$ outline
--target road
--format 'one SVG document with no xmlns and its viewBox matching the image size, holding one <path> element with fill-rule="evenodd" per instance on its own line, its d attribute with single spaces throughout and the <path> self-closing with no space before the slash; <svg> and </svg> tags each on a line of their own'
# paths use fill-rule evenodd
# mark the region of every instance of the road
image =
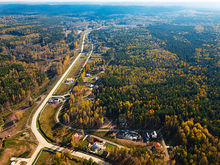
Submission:
<svg viewBox="0 0 220 165">
<path fill-rule="evenodd" d="M 162 136 L 161 142 L 164 149 L 166 159 L 167 165 L 171 164 L 170 163 L 170 159 L 169 154 L 167 148 L 167 147 L 163 138 Z"/>
<path fill-rule="evenodd" d="M 80 58 L 84 48 L 85 39 L 86 33 L 84 33 L 82 42 L 81 51 L 74 61 L 72 63 L 59 80 L 49 93 L 41 104 L 36 111 L 32 119 L 31 128 L 32 131 L 36 138 L 39 143 L 38 146 L 33 154 L 29 160 L 27 164 L 28 165 L 32 165 L 34 161 L 41 149 L 46 148 L 47 148 L 59 151 L 65 150 L 65 148 L 58 146 L 52 144 L 47 142 L 41 134 L 38 129 L 37 124 L 38 117 L 40 113 L 46 105 L 48 101 L 53 95 L 53 94 L 55 91 L 63 81 L 72 68 L 76 63 L 79 58 Z M 77 152 L 71 151 L 71 154 L 78 157 L 88 159 L 92 158 L 93 160 L 99 164 L 110 164 L 102 160 L 92 156 L 79 152 Z"/>
<path fill-rule="evenodd" d="M 117 146 L 119 148 L 126 148 L 122 145 L 120 145 L 111 141 L 107 140 L 97 136 L 93 135 L 86 134 L 88 135 L 85 136 L 89 136 L 97 139 L 101 141 L 106 142 L 113 145 Z M 60 110 L 62 109 L 62 106 L 61 106 L 56 115 L 56 122 L 69 129 L 76 130 L 74 131 L 79 131 L 82 129 L 76 129 L 66 125 L 60 122 L 59 117 Z M 106 129 L 105 130 L 106 132 Z"/>
</svg>

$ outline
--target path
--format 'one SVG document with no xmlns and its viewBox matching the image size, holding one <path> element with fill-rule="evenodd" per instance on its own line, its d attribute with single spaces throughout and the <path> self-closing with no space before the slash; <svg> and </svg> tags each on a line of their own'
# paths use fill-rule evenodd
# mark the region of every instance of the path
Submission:
<svg viewBox="0 0 220 165">
<path fill-rule="evenodd" d="M 166 159 L 167 164 L 170 164 L 170 159 L 169 154 L 167 148 L 167 147 L 163 138 L 162 136 L 161 142 L 164 149 L 164 151 Z"/>
</svg>

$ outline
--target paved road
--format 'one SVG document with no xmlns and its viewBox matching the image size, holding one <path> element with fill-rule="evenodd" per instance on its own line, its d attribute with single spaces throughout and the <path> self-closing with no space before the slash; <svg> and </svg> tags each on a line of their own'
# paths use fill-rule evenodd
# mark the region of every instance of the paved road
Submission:
<svg viewBox="0 0 220 165">
<path fill-rule="evenodd" d="M 57 146 L 47 142 L 38 130 L 37 126 L 37 122 L 38 116 L 43 109 L 46 105 L 48 101 L 53 95 L 53 94 L 62 82 L 63 80 L 67 75 L 71 69 L 76 63 L 79 58 L 80 58 L 84 48 L 85 39 L 86 33 L 84 33 L 83 38 L 82 44 L 81 51 L 77 57 L 72 63 L 59 80 L 49 93 L 41 104 L 36 111 L 32 119 L 31 128 L 31 129 L 39 143 L 37 148 L 34 153 L 29 160 L 27 164 L 28 165 L 32 165 L 39 152 L 41 149 L 46 147 L 47 148 L 59 151 L 65 150 L 65 148 Z M 92 156 L 79 152 L 77 152 L 71 151 L 71 154 L 78 157 L 88 159 L 92 158 L 93 160 L 99 164 L 110 164 L 102 160 Z"/>
</svg>

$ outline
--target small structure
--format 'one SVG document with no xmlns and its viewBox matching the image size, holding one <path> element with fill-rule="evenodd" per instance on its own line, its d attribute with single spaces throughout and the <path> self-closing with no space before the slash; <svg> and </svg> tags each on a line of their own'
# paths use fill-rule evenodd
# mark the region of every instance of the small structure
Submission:
<svg viewBox="0 0 220 165">
<path fill-rule="evenodd" d="M 116 137 L 122 139 L 126 139 L 134 141 L 138 141 L 141 140 L 141 135 L 138 133 L 134 131 L 130 131 L 126 130 L 128 131 L 120 130 L 116 135 Z"/>
<path fill-rule="evenodd" d="M 161 149 L 162 148 L 160 143 L 156 142 L 154 144 L 153 142 L 153 147 L 151 148 L 156 149 Z"/>
<path fill-rule="evenodd" d="M 146 141 L 149 141 L 150 139 L 149 133 L 147 132 L 146 131 L 145 136 Z"/>
<path fill-rule="evenodd" d="M 153 131 L 151 134 L 152 138 L 157 138 L 157 134 L 156 131 Z"/>
<path fill-rule="evenodd" d="M 65 84 L 69 84 L 74 82 L 74 79 L 72 78 L 68 78 L 65 80 Z"/>
<path fill-rule="evenodd" d="M 54 103 L 59 103 L 63 101 L 62 99 L 58 98 L 54 98 Z"/>
<path fill-rule="evenodd" d="M 94 85 L 90 83 L 86 83 L 85 85 L 90 88 L 93 88 L 94 86 Z"/>
<path fill-rule="evenodd" d="M 105 69 L 106 68 L 102 67 L 101 66 L 100 71 L 105 71 Z"/>
<path fill-rule="evenodd" d="M 58 98 L 54 97 L 56 98 L 52 98 L 47 102 L 53 104 L 59 103 L 64 101 L 63 100 L 59 98 Z"/>
<path fill-rule="evenodd" d="M 96 76 L 92 79 L 96 81 L 99 80 L 99 77 Z"/>
<path fill-rule="evenodd" d="M 24 132 L 20 135 L 23 136 L 27 135 L 26 134 L 26 132 Z"/>
<path fill-rule="evenodd" d="M 105 149 L 106 148 L 103 143 L 97 142 L 95 142 L 91 147 L 90 149 L 95 152 L 97 153 L 98 152 Z"/>
<path fill-rule="evenodd" d="M 91 74 L 88 73 L 84 76 L 87 77 L 91 77 Z"/>
<path fill-rule="evenodd" d="M 130 134 L 126 134 L 125 137 L 125 139 L 131 140 L 135 140 L 134 141 L 138 139 L 138 137 L 134 135 Z"/>
<path fill-rule="evenodd" d="M 15 165 L 17 163 L 14 161 L 12 161 L 10 165 Z"/>
<path fill-rule="evenodd" d="M 80 135 L 77 133 L 76 133 L 72 136 L 74 136 L 74 138 L 79 140 L 80 139 Z"/>
<path fill-rule="evenodd" d="M 47 102 L 50 103 L 54 103 L 53 99 L 51 99 Z"/>
</svg>

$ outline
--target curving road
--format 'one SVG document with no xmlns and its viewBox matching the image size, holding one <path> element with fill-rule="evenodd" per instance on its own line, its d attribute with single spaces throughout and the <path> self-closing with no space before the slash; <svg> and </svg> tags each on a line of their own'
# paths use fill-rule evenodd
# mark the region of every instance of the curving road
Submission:
<svg viewBox="0 0 220 165">
<path fill-rule="evenodd" d="M 38 146 L 33 154 L 29 160 L 27 164 L 28 165 L 32 165 L 38 154 L 42 148 L 47 148 L 59 151 L 61 151 L 65 150 L 65 148 L 55 145 L 52 144 L 47 142 L 41 134 L 38 129 L 37 124 L 38 117 L 40 113 L 46 105 L 48 101 L 52 96 L 56 89 L 60 86 L 63 81 L 63 80 L 67 75 L 71 69 L 76 63 L 79 58 L 80 58 L 84 48 L 85 39 L 86 33 L 84 33 L 82 42 L 81 51 L 74 61 L 72 63 L 59 80 L 49 93 L 41 104 L 36 111 L 32 119 L 31 128 L 32 131 L 39 143 Z M 80 152 L 71 151 L 71 154 L 78 157 L 86 159 L 90 159 L 91 158 L 96 162 L 99 164 L 110 164 L 100 159 Z M 88 32 L 87 34 L 89 34 Z"/>
</svg>

